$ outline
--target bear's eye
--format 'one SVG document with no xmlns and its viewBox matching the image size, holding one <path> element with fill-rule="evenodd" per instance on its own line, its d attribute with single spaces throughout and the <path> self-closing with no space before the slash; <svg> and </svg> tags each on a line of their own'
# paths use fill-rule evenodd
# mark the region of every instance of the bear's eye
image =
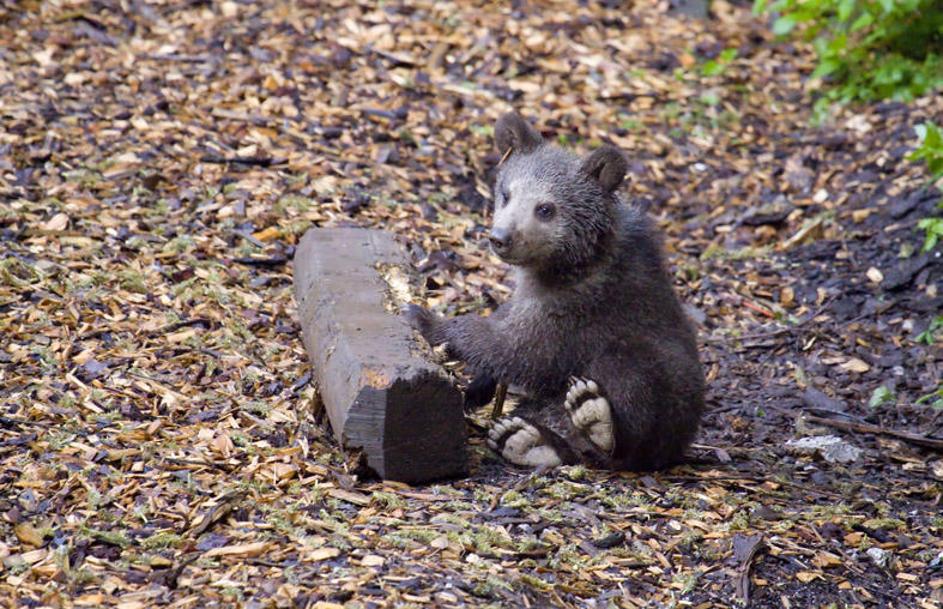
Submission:
<svg viewBox="0 0 943 609">
<path fill-rule="evenodd" d="M 510 196 L 508 189 L 505 187 L 501 189 L 500 194 L 501 199 L 500 204 L 505 205 L 508 203 Z"/>
<path fill-rule="evenodd" d="M 553 204 L 547 203 L 540 203 L 535 208 L 535 214 L 539 219 L 544 220 L 549 220 L 554 216 L 555 212 L 555 208 Z"/>
</svg>

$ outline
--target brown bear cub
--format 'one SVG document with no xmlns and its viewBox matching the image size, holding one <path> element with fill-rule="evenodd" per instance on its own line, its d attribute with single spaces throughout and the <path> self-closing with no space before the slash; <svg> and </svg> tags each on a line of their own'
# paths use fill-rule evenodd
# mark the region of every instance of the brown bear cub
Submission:
<svg viewBox="0 0 943 609">
<path fill-rule="evenodd" d="M 603 146 L 582 159 L 548 143 L 519 115 L 511 112 L 498 120 L 495 129 L 497 148 L 506 157 L 498 171 L 495 187 L 495 213 L 490 238 L 494 253 L 517 269 L 516 288 L 511 298 L 490 316 L 466 315 L 446 319 L 414 305 L 405 310 L 408 319 L 432 345 L 446 344 L 450 355 L 467 362 L 476 373 L 527 392 L 511 416 L 497 421 L 489 433 L 488 445 L 513 464 L 532 467 L 579 463 L 605 468 L 643 470 L 659 468 L 678 462 L 697 431 L 703 407 L 704 380 L 693 331 L 676 295 L 664 263 L 659 234 L 643 211 L 622 202 L 616 192 L 628 167 L 624 155 L 613 146 Z"/>
</svg>

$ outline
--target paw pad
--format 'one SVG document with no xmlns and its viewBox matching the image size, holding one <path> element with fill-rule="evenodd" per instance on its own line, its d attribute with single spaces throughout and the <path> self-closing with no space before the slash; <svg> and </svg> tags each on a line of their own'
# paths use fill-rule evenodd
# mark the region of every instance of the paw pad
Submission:
<svg viewBox="0 0 943 609">
<path fill-rule="evenodd" d="M 607 454 L 612 452 L 615 442 L 612 415 L 610 405 L 607 399 L 601 395 L 601 390 L 596 382 L 588 379 L 572 377 L 571 385 L 567 393 L 564 405 L 573 425 L 585 435 L 598 449 Z"/>
</svg>

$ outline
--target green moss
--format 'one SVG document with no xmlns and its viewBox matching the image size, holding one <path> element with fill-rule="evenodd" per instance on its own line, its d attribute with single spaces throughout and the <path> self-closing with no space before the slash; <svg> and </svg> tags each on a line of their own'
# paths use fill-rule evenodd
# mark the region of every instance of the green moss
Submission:
<svg viewBox="0 0 943 609">
<path fill-rule="evenodd" d="M 398 549 L 405 549 L 418 546 L 428 546 L 435 539 L 441 536 L 441 532 L 431 529 L 400 529 L 386 534 L 381 537 L 384 542 Z"/>
<path fill-rule="evenodd" d="M 907 526 L 904 521 L 894 518 L 872 518 L 874 519 L 869 519 L 863 522 L 863 526 L 873 529 L 890 530 L 906 530 Z"/>
<path fill-rule="evenodd" d="M 147 278 L 142 272 L 132 269 L 124 269 L 118 273 L 119 286 L 123 289 L 132 292 L 144 294 L 148 293 Z"/>
<path fill-rule="evenodd" d="M 131 542 L 123 531 L 105 531 L 84 527 L 80 530 L 83 534 L 93 539 L 112 545 L 117 546 L 123 549 L 131 545 Z"/>
<path fill-rule="evenodd" d="M 528 574 L 522 574 L 518 581 L 529 587 L 542 592 L 547 592 L 553 589 L 553 585 L 535 576 Z"/>
<path fill-rule="evenodd" d="M 142 545 L 146 549 L 153 550 L 171 547 L 175 547 L 183 541 L 183 538 L 179 534 L 170 532 L 160 532 L 144 540 Z"/>
</svg>

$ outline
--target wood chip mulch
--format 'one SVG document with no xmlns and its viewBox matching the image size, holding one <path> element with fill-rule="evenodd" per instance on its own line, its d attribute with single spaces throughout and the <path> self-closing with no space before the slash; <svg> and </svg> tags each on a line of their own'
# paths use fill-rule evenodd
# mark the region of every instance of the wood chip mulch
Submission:
<svg viewBox="0 0 943 609">
<path fill-rule="evenodd" d="M 775 42 L 747 7 L 714 0 L 714 19 L 696 22 L 671 13 L 664 2 L 611 3 L 309 2 L 26 0 L 0 5 L 0 606 L 17 607 L 512 607 L 942 607 L 943 601 L 943 453 L 943 411 L 918 400 L 942 383 L 943 336 L 924 332 L 943 308 L 941 252 L 921 253 L 916 225 L 940 200 L 922 167 L 904 158 L 916 143 L 913 126 L 943 115 L 939 97 L 839 111 L 824 127 L 811 126 L 813 52 L 803 44 Z M 607 140 L 624 148 L 633 159 L 625 194 L 645 204 L 664 227 L 676 281 L 699 324 L 712 408 L 689 465 L 651 474 L 604 473 L 577 467 L 528 474 L 501 463 L 481 441 L 487 412 L 473 414 L 471 477 L 418 488 L 366 479 L 321 424 L 296 321 L 289 265 L 298 237 L 311 225 L 379 226 L 400 236 L 422 272 L 429 305 L 451 313 L 489 308 L 508 295 L 507 270 L 481 245 L 489 211 L 493 121 L 512 107 L 533 118 L 545 135 L 583 152 Z M 830 433 L 860 452 L 846 464 L 794 452 L 787 441 Z"/>
</svg>

